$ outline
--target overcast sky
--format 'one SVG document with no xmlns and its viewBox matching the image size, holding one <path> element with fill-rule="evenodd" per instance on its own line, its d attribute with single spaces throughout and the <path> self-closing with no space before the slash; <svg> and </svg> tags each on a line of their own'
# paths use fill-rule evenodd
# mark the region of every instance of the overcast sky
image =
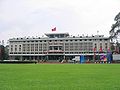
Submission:
<svg viewBox="0 0 120 90">
<path fill-rule="evenodd" d="M 37 37 L 44 35 L 44 33 L 52 33 L 63 32 L 67 32 L 71 35 L 83 35 L 81 34 L 88 35 L 96 35 L 98 30 L 100 35 L 101 34 L 108 36 L 109 35 L 109 31 L 111 28 L 111 26 L 114 22 L 114 18 L 120 11 L 120 0 L 0 0 L 0 40 L 5 40 L 6 42 L 9 38 L 18 37 L 25 37 L 31 36 L 29 37 L 35 36 L 33 37 L 39 36 Z M 53 28 L 56 27 L 56 32 L 52 32 L 51 29 Z"/>
</svg>

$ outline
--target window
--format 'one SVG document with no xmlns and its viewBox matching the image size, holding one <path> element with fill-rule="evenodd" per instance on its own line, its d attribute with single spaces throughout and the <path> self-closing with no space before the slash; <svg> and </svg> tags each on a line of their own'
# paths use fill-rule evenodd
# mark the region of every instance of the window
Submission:
<svg viewBox="0 0 120 90">
<path fill-rule="evenodd" d="M 21 45 L 19 45 L 19 51 L 21 51 Z"/>
<path fill-rule="evenodd" d="M 38 51 L 38 44 L 35 44 L 35 51 Z"/>
<path fill-rule="evenodd" d="M 70 44 L 69 43 L 65 43 L 66 46 Z"/>
<path fill-rule="evenodd" d="M 95 48 L 97 48 L 97 44 L 95 42 Z"/>
<path fill-rule="evenodd" d="M 52 46 L 51 47 L 50 45 L 49 50 L 52 50 Z"/>
<path fill-rule="evenodd" d="M 106 41 L 107 41 L 107 39 L 103 39 Z"/>
<path fill-rule="evenodd" d="M 102 49 L 102 43 L 100 43 L 100 49 Z"/>
<path fill-rule="evenodd" d="M 39 44 L 39 51 L 42 51 L 42 44 Z"/>
<path fill-rule="evenodd" d="M 18 46 L 21 47 L 21 45 Z"/>
<path fill-rule="evenodd" d="M 23 44 L 23 51 L 25 51 L 25 46 L 27 45 Z"/>
<path fill-rule="evenodd" d="M 13 47 L 13 45 L 10 46 Z"/>
<path fill-rule="evenodd" d="M 17 45 L 15 45 L 15 51 L 17 51 Z"/>
<path fill-rule="evenodd" d="M 70 43 L 71 47 L 73 44 L 74 43 Z"/>
<path fill-rule="evenodd" d="M 61 46 L 60 45 L 59 50 L 63 50 Z"/>
<path fill-rule="evenodd" d="M 107 51 L 108 46 L 107 48 L 107 43 L 105 43 L 105 48 Z"/>
<path fill-rule="evenodd" d="M 54 50 L 58 50 L 58 47 L 56 46 L 55 45 Z"/>
<path fill-rule="evenodd" d="M 11 48 L 11 52 L 13 52 L 13 48 Z"/>
<path fill-rule="evenodd" d="M 31 51 L 34 51 L 34 44 L 31 44 Z"/>
<path fill-rule="evenodd" d="M 78 43 L 74 43 L 75 46 L 78 46 Z"/>
</svg>

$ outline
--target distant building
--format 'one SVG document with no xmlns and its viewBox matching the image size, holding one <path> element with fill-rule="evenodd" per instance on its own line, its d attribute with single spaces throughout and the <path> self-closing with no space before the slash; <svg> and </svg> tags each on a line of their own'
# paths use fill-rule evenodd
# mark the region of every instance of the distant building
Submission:
<svg viewBox="0 0 120 90">
<path fill-rule="evenodd" d="M 109 37 L 104 37 L 103 35 L 87 36 L 70 36 L 69 33 L 48 33 L 44 34 L 48 37 L 29 38 L 17 38 L 9 39 L 9 57 L 10 59 L 25 60 L 59 60 L 66 59 L 68 60 L 74 58 L 76 56 L 83 55 L 90 60 L 93 60 L 94 56 L 94 54 L 99 55 L 102 53 L 106 53 L 107 51 L 111 46 Z"/>
</svg>

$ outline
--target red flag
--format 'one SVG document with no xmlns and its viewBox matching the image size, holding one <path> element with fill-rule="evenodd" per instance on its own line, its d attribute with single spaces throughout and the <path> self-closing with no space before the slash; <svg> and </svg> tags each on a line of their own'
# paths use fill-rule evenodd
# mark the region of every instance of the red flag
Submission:
<svg viewBox="0 0 120 90">
<path fill-rule="evenodd" d="M 96 49 L 96 48 L 94 48 L 93 50 L 95 53 Z"/>
<path fill-rule="evenodd" d="M 102 52 L 102 47 L 100 47 L 100 52 Z"/>
<path fill-rule="evenodd" d="M 52 29 L 52 31 L 56 31 L 56 27 Z"/>
<path fill-rule="evenodd" d="M 108 48 L 108 52 L 110 52 L 110 48 Z"/>
</svg>

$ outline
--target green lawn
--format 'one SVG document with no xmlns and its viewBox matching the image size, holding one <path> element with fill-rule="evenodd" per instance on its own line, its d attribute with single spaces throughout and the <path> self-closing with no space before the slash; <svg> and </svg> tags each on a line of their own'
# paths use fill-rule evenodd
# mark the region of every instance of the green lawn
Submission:
<svg viewBox="0 0 120 90">
<path fill-rule="evenodd" d="M 120 90 L 120 64 L 0 64 L 0 90 Z"/>
</svg>

